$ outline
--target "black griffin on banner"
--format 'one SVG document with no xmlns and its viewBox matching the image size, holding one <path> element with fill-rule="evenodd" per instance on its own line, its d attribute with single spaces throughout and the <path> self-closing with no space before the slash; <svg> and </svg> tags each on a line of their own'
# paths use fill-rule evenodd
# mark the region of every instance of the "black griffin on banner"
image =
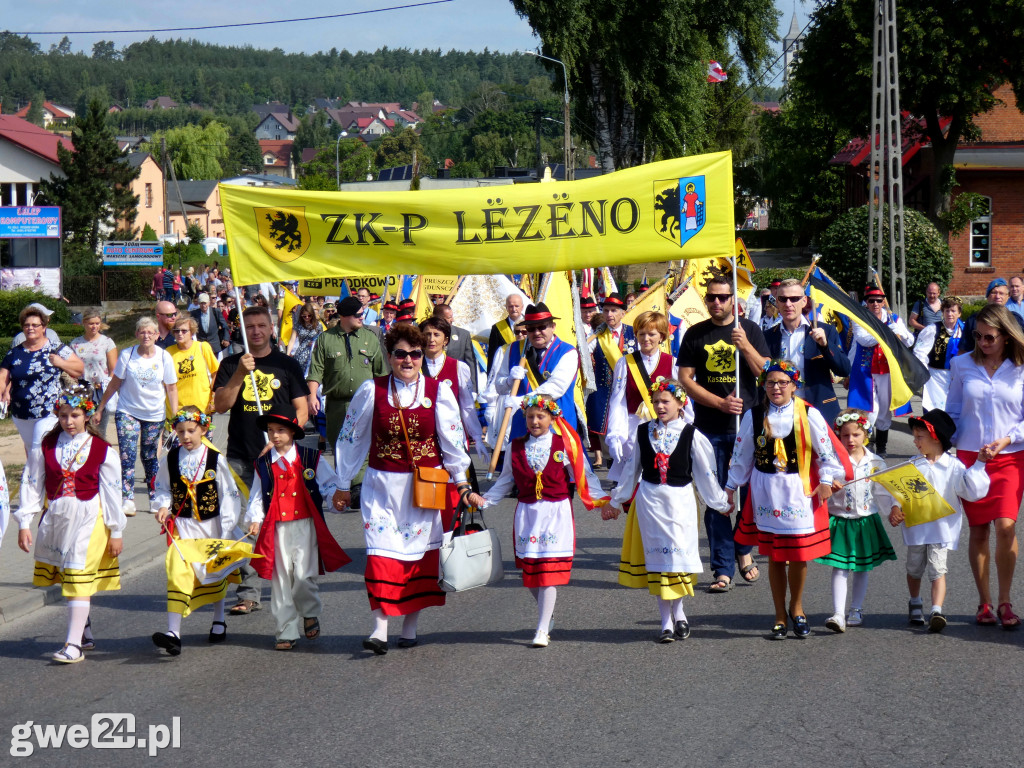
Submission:
<svg viewBox="0 0 1024 768">
<path fill-rule="evenodd" d="M 309 247 L 310 237 L 304 206 L 294 207 L 254 207 L 253 211 L 256 221 L 260 245 L 267 254 L 277 261 L 286 262 L 294 261 L 303 255 Z"/>
<path fill-rule="evenodd" d="M 678 235 L 680 224 L 680 218 L 681 202 L 678 181 L 672 186 L 668 187 L 655 197 L 654 209 L 662 213 L 660 231 L 670 239 L 675 239 Z"/>
<path fill-rule="evenodd" d="M 302 234 L 299 230 L 298 220 L 293 214 L 277 211 L 274 215 L 266 214 L 266 220 L 270 222 L 269 231 L 271 236 L 276 242 L 277 250 L 286 249 L 289 253 L 302 247 L 303 241 Z"/>
</svg>

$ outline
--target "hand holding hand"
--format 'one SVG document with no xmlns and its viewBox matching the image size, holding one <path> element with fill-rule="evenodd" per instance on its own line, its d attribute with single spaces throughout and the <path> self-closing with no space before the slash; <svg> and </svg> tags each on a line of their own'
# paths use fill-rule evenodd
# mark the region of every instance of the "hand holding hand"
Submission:
<svg viewBox="0 0 1024 768">
<path fill-rule="evenodd" d="M 890 512 L 889 519 L 890 525 L 894 527 L 897 526 L 904 521 L 905 517 L 901 508 L 897 506 L 893 506 Z"/>
<path fill-rule="evenodd" d="M 601 507 L 601 515 L 603 521 L 617 519 L 622 511 L 617 507 L 609 504 Z"/>
<path fill-rule="evenodd" d="M 466 497 L 466 501 L 469 505 L 478 509 L 482 508 L 486 506 L 486 501 L 482 495 L 471 491 Z"/>
</svg>

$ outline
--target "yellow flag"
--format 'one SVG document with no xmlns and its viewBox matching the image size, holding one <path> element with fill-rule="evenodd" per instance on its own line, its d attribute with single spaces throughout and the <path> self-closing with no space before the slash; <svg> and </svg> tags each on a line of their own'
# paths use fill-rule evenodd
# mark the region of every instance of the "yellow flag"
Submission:
<svg viewBox="0 0 1024 768">
<path fill-rule="evenodd" d="M 392 274 L 445 274 L 455 263 L 462 274 L 532 273 L 589 268 L 595 264 L 626 265 L 733 254 L 735 245 L 734 196 L 731 152 L 720 152 L 649 163 L 578 181 L 436 190 L 336 192 L 223 185 L 218 186 L 234 280 L 239 284 L 316 278 L 326 275 Z"/>
<path fill-rule="evenodd" d="M 732 284 L 732 265 L 730 259 L 725 257 L 717 257 L 708 259 L 695 259 L 688 261 L 682 279 L 692 276 L 689 290 L 694 288 L 698 291 L 702 302 L 706 292 L 709 281 L 716 277 L 726 277 Z M 738 297 L 740 301 L 745 302 L 754 288 L 748 272 L 742 268 L 737 268 L 737 279 Z"/>
<path fill-rule="evenodd" d="M 427 276 L 420 275 L 416 279 L 413 292 L 416 300 L 415 313 L 415 319 L 417 323 L 421 322 L 431 316 L 433 311 L 433 304 L 429 294 L 424 285 L 429 279 Z"/>
<path fill-rule="evenodd" d="M 680 295 L 672 305 L 670 312 L 671 316 L 685 322 L 688 328 L 697 323 L 710 318 L 703 296 L 696 290 L 692 284 Z"/>
<path fill-rule="evenodd" d="M 177 539 L 177 547 L 186 562 L 206 564 L 208 572 L 212 573 L 223 569 L 238 561 L 246 558 L 263 557 L 252 553 L 252 544 L 247 542 L 221 539 Z"/>
<path fill-rule="evenodd" d="M 871 479 L 885 487 L 902 508 L 905 518 L 905 526 L 910 527 L 932 521 L 954 514 L 955 511 L 912 463 L 880 473 L 879 477 Z"/>
<path fill-rule="evenodd" d="M 280 338 L 282 344 L 287 345 L 291 338 L 293 331 L 293 311 L 295 307 L 302 306 L 303 303 L 290 289 L 284 288 L 283 311 L 281 322 Z"/>
</svg>

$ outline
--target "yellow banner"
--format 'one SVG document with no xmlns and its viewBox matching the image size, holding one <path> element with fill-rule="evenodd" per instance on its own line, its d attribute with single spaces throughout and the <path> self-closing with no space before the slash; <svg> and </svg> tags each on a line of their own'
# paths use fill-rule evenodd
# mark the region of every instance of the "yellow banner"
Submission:
<svg viewBox="0 0 1024 768">
<path fill-rule="evenodd" d="M 735 238 L 731 152 L 720 152 L 652 163 L 581 181 L 424 191 L 344 193 L 219 185 L 234 282 L 243 285 L 276 280 L 317 278 L 326 275 L 393 274 L 447 274 L 456 263 L 461 274 L 499 274 L 511 272 L 546 272 L 590 267 L 596 264 L 616 265 L 733 255 Z"/>
<path fill-rule="evenodd" d="M 437 294 L 442 294 L 446 296 L 456 289 L 459 279 L 459 275 L 423 275 L 421 279 L 422 290 L 428 295 Z"/>
<path fill-rule="evenodd" d="M 293 293 L 289 289 L 285 288 L 284 294 L 282 314 L 280 326 L 280 337 L 282 344 L 286 345 L 290 342 L 293 330 L 293 310 L 297 307 L 303 306 L 303 302 Z"/>
<path fill-rule="evenodd" d="M 361 275 L 344 277 L 338 276 L 303 279 L 299 281 L 298 294 L 302 296 L 340 296 L 343 292 L 343 282 L 347 282 L 350 293 L 355 293 L 361 288 L 367 288 L 370 292 L 383 296 L 386 288 L 390 289 L 392 297 L 396 292 L 400 276 L 396 274 L 387 275 L 375 274 L 373 275 Z"/>
<path fill-rule="evenodd" d="M 728 256 L 710 259 L 692 260 L 686 264 L 682 279 L 693 275 L 688 291 L 695 288 L 699 293 L 702 301 L 710 280 L 716 277 L 726 277 L 732 284 L 732 264 Z M 746 301 L 754 287 L 750 279 L 749 272 L 743 268 L 737 268 L 737 287 L 740 301 Z"/>
<path fill-rule="evenodd" d="M 702 296 L 691 284 L 675 301 L 670 310 L 671 316 L 685 322 L 688 328 L 711 317 Z"/>
<path fill-rule="evenodd" d="M 955 510 L 951 506 L 936 490 L 912 463 L 901 467 L 885 471 L 879 477 L 870 479 L 884 486 L 901 507 L 905 517 L 905 525 L 909 527 L 932 521 L 954 514 Z"/>
</svg>

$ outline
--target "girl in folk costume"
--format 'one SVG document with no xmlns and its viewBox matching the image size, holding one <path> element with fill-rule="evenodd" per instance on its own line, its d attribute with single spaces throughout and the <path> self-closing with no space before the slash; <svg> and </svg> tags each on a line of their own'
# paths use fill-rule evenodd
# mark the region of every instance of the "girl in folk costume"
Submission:
<svg viewBox="0 0 1024 768">
<path fill-rule="evenodd" d="M 692 596 L 696 575 L 703 571 L 698 548 L 698 516 L 694 485 L 709 506 L 729 515 L 730 502 L 718 483 L 713 449 L 708 439 L 683 417 L 688 398 L 677 379 L 660 379 L 650 386 L 656 420 L 636 426 L 635 443 L 612 496 L 611 505 L 601 512 L 603 519 L 617 518 L 620 510 L 635 494 L 623 541 L 618 583 L 628 587 L 645 588 L 657 598 L 661 619 L 660 643 L 667 643 L 688 638 L 690 630 L 682 602 L 683 596 Z"/>
<path fill-rule="evenodd" d="M 810 632 L 802 602 L 808 562 L 831 552 L 827 501 L 832 494 L 832 481 L 853 477 L 846 450 L 838 442 L 817 409 L 793 395 L 801 380 L 798 369 L 786 360 L 774 359 L 766 362 L 758 382 L 766 391 L 766 401 L 744 414 L 736 440 L 726 488 L 731 502 L 736 489 L 750 481 L 750 491 L 735 534 L 736 543 L 749 545 L 758 544 L 760 553 L 770 559 L 769 574 L 775 610 L 775 622 L 770 634 L 771 639 L 785 639 L 787 632 L 787 615 L 792 620 L 796 637 L 805 638 Z M 786 601 L 787 583 L 791 594 L 788 609 Z"/>
<path fill-rule="evenodd" d="M 651 401 L 651 384 L 660 379 L 678 379 L 677 367 L 672 356 L 662 351 L 660 347 L 669 337 L 668 319 L 663 314 L 656 312 L 644 312 L 637 316 L 633 326 L 638 346 L 636 351 L 622 356 L 615 365 L 608 409 L 607 447 L 614 463 L 608 474 L 608 479 L 614 482 L 619 481 L 623 467 L 628 463 L 634 449 L 637 426 L 655 418 Z M 683 418 L 689 422 L 693 421 L 693 408 L 686 398 Z"/>
<path fill-rule="evenodd" d="M 301 620 L 305 638 L 312 640 L 320 636 L 319 618 L 322 608 L 315 575 L 335 571 L 351 561 L 328 530 L 322 508 L 324 497 L 330 496 L 334 509 L 342 507 L 335 471 L 316 449 L 297 445 L 304 436 L 304 429 L 298 423 L 294 408 L 289 402 L 263 414 L 257 421 L 258 426 L 268 433 L 272 449 L 257 459 L 255 476 L 245 517 L 249 535 L 258 536 L 254 549 L 253 568 L 260 577 L 271 580 L 271 607 L 277 626 L 275 650 L 291 650 L 298 641 Z"/>
<path fill-rule="evenodd" d="M 961 312 L 961 298 L 954 296 L 950 296 L 943 299 L 941 303 L 942 321 L 924 327 L 919 334 L 913 348 L 914 355 L 927 366 L 930 375 L 922 394 L 922 405 L 925 410 L 944 409 L 950 384 L 950 363 L 959 353 L 960 344 L 963 336 L 964 324 L 960 318 Z"/>
<path fill-rule="evenodd" d="M 42 439 L 43 473 L 31 474 L 26 466 L 20 493 L 20 509 L 13 514 L 19 525 L 18 545 L 27 553 L 34 542 L 30 526 L 35 514 L 44 509 L 35 543 L 34 586 L 48 586 L 60 583 L 68 605 L 68 629 L 64 646 L 51 657 L 58 663 L 75 663 L 83 660 L 85 651 L 95 648 L 89 617 L 91 596 L 99 591 L 120 590 L 118 556 L 122 550 L 122 532 L 127 522 L 121 507 L 120 489 L 121 485 L 119 455 L 99 435 L 89 421 L 96 407 L 86 388 L 62 392 L 58 397 L 55 409 L 59 424 Z"/>
<path fill-rule="evenodd" d="M 235 571 L 242 561 L 236 559 L 217 571 L 201 562 L 193 563 L 184 554 L 178 543 L 190 539 L 229 540 L 239 517 L 241 504 L 238 490 L 226 459 L 204 439 L 211 425 L 211 417 L 192 405 L 175 412 L 172 423 L 180 444 L 170 449 L 161 460 L 156 480 L 154 502 L 157 509 L 157 520 L 168 534 L 169 546 L 165 560 L 167 572 L 167 608 L 168 630 L 152 634 L 153 643 L 173 656 L 179 655 L 182 647 L 180 630 L 182 619 L 200 606 L 214 604 L 214 619 L 208 638 L 209 643 L 220 643 L 227 640 L 224 603 L 228 581 L 239 581 Z"/>
<path fill-rule="evenodd" d="M 896 556 L 879 516 L 883 509 L 887 513 L 891 506 L 891 497 L 879 483 L 857 482 L 843 488 L 841 483 L 834 481 L 835 494 L 829 499 L 831 553 L 815 561 L 833 567 L 832 584 L 834 614 L 824 624 L 834 632 L 844 632 L 847 626 L 859 626 L 863 623 L 862 610 L 867 588 L 869 572 L 886 560 L 896 560 Z M 865 448 L 870 430 L 867 413 L 856 409 L 844 409 L 834 423 L 836 435 L 849 454 L 854 480 L 860 480 L 886 468 L 886 462 Z M 847 587 L 852 575 L 853 586 L 850 614 L 845 614 Z"/>
<path fill-rule="evenodd" d="M 495 484 L 483 496 L 473 493 L 468 496 L 469 503 L 482 508 L 497 504 L 515 487 L 519 500 L 514 517 L 513 534 L 517 568 L 521 569 L 523 582 L 538 602 L 538 621 L 532 647 L 546 647 L 549 643 L 557 586 L 569 583 L 575 544 L 575 530 L 572 509 L 570 484 L 575 481 L 580 499 L 589 510 L 608 502 L 598 480 L 589 472 L 580 438 L 564 419 L 558 403 L 546 395 L 538 393 L 526 396 L 522 403 L 529 435 L 512 440 L 501 474 Z"/>
<path fill-rule="evenodd" d="M 852 368 L 850 378 L 848 405 L 868 411 L 870 422 L 874 430 L 877 452 L 884 457 L 887 448 L 888 432 L 894 413 L 891 409 L 891 383 L 888 362 L 876 340 L 856 322 L 853 327 L 854 343 L 851 352 Z M 879 287 L 871 285 L 864 290 L 864 299 L 868 309 L 898 337 L 908 347 L 913 345 L 914 337 L 899 317 L 889 311 L 884 293 Z M 895 411 L 896 416 L 906 415 L 911 412 L 908 404 Z"/>
</svg>

